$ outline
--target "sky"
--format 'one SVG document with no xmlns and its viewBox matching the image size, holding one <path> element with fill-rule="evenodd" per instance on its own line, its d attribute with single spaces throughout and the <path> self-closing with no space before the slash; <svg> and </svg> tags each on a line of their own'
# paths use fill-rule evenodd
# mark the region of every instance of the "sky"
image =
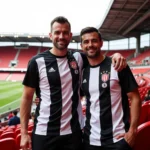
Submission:
<svg viewBox="0 0 150 150">
<path fill-rule="evenodd" d="M 110 7 L 113 0 L 0 0 L 0 34 L 5 33 L 9 34 L 10 33 L 18 34 L 21 33 L 39 34 L 48 35 L 48 34 L 50 30 L 50 23 L 52 19 L 58 16 L 63 16 L 67 18 L 70 22 L 72 26 L 72 31 L 74 35 L 80 32 L 81 29 L 87 26 L 89 26 L 100 27 Z"/>
</svg>

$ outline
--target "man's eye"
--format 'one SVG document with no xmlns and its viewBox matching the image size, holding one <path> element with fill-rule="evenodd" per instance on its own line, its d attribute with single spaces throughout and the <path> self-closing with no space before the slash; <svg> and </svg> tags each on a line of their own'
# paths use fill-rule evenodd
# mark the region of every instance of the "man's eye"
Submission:
<svg viewBox="0 0 150 150">
<path fill-rule="evenodd" d="M 97 43 L 97 40 L 96 39 L 91 41 L 94 43 Z"/>
<path fill-rule="evenodd" d="M 87 41 L 83 41 L 83 44 L 87 44 L 89 42 Z"/>
<path fill-rule="evenodd" d="M 64 31 L 64 35 L 68 35 L 70 33 L 66 31 L 65 33 Z"/>
<path fill-rule="evenodd" d="M 55 34 L 58 35 L 59 33 L 59 31 L 56 31 Z"/>
</svg>

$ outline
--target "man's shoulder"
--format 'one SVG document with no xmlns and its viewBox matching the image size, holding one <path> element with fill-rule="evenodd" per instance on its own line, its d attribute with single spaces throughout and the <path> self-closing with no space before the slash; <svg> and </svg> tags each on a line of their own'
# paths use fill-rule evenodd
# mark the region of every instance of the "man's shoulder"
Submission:
<svg viewBox="0 0 150 150">
<path fill-rule="evenodd" d="M 11 117 L 9 120 L 9 122 L 12 122 L 14 119 L 14 117 Z"/>
<path fill-rule="evenodd" d="M 12 120 L 16 117 L 14 116 L 9 119 Z"/>
<path fill-rule="evenodd" d="M 87 58 L 85 54 L 81 51 L 82 52 L 73 52 L 73 56 L 77 59 L 82 59 L 83 61 L 87 61 Z"/>
<path fill-rule="evenodd" d="M 45 57 L 50 56 L 47 54 L 50 54 L 48 49 L 47 51 L 46 49 L 46 51 L 39 53 L 36 55 L 32 57 L 32 59 L 36 59 L 41 57 Z"/>
<path fill-rule="evenodd" d="M 30 64 L 35 63 L 38 59 L 39 61 L 41 57 L 42 58 L 46 59 L 46 58 L 51 56 L 51 53 L 49 53 L 49 50 L 46 50 L 46 51 L 39 53 L 36 55 L 35 55 L 29 60 Z"/>
</svg>

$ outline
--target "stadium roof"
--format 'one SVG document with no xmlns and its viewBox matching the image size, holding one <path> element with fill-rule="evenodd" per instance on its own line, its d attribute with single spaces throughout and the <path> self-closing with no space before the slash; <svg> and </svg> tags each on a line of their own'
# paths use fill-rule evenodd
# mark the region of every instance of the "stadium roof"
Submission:
<svg viewBox="0 0 150 150">
<path fill-rule="evenodd" d="M 99 30 L 102 34 L 102 38 L 107 41 L 121 39 L 128 37 L 135 37 L 139 35 L 140 34 L 150 33 L 150 0 L 114 0 L 114 1 L 104 20 L 104 21 L 100 27 Z M 20 35 L 9 34 L 5 35 L 1 35 L 0 38 L 0 42 L 42 42 L 50 42 L 48 35 L 36 35 L 24 34 Z M 73 42 L 80 42 L 80 40 L 79 35 L 74 35 L 72 39 Z"/>
<path fill-rule="evenodd" d="M 103 23 L 99 30 L 102 34 L 104 40 L 114 40 L 126 37 L 135 37 L 140 34 L 150 33 L 150 0 L 114 0 L 114 1 Z"/>
</svg>

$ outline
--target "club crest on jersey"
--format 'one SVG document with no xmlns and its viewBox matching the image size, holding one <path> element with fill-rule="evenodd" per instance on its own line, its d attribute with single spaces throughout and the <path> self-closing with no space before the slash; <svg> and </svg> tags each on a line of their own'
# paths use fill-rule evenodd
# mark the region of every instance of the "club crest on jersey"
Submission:
<svg viewBox="0 0 150 150">
<path fill-rule="evenodd" d="M 71 69 L 72 68 L 76 70 L 77 69 L 77 65 L 76 60 L 75 62 L 74 60 L 70 62 Z"/>
<path fill-rule="evenodd" d="M 103 71 L 105 72 L 101 73 L 101 80 L 103 81 L 102 86 L 104 88 L 108 87 L 107 86 L 107 83 L 106 83 L 109 79 L 109 72 L 107 71 Z"/>
<path fill-rule="evenodd" d="M 101 79 L 103 82 L 107 82 L 109 79 L 109 75 L 106 71 L 105 73 L 102 73 L 101 78 Z"/>
</svg>

